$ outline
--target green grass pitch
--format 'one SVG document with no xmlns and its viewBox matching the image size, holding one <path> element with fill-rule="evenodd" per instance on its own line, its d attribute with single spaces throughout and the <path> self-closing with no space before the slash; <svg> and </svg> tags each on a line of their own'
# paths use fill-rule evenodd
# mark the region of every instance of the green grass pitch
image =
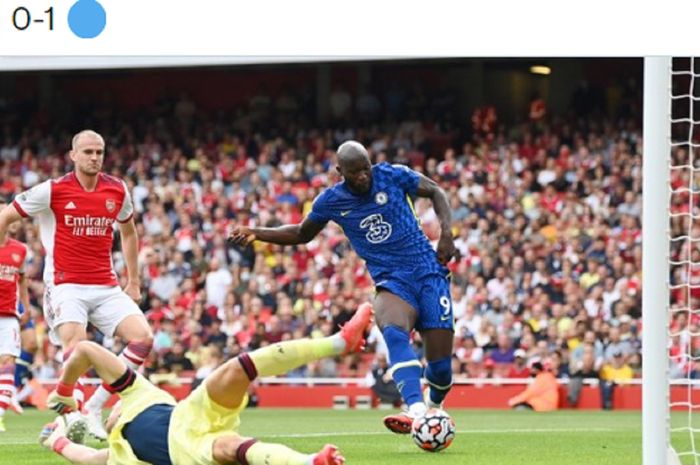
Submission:
<svg viewBox="0 0 700 465">
<path fill-rule="evenodd" d="M 433 454 L 422 451 L 414 445 L 409 437 L 395 435 L 386 431 L 381 422 L 384 411 L 344 411 L 313 409 L 249 409 L 243 413 L 241 433 L 271 442 L 279 442 L 304 452 L 313 452 L 326 443 L 336 444 L 345 456 L 349 465 L 379 465 L 396 463 L 402 465 L 458 465 L 639 465 L 641 461 L 641 412 L 563 411 L 544 413 L 480 410 L 451 410 L 457 426 L 457 435 L 451 447 L 441 453 Z M 35 441 L 41 426 L 52 418 L 51 413 L 29 410 L 22 417 L 8 413 L 5 417 L 7 432 L 0 434 L 0 465 L 58 465 L 68 463 L 54 454 L 41 448 Z M 687 422 L 687 415 L 674 417 L 674 422 Z M 680 435 L 675 440 L 681 444 L 690 440 Z"/>
</svg>

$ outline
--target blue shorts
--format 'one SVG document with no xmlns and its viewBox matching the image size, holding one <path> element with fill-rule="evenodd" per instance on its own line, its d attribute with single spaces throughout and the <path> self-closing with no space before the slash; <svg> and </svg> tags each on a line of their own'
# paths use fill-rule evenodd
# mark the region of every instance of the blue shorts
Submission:
<svg viewBox="0 0 700 465">
<path fill-rule="evenodd" d="M 130 422 L 126 424 L 122 430 L 122 435 L 129 443 L 134 454 L 139 460 L 158 465 L 171 465 L 168 444 L 168 433 L 170 420 L 174 406 L 165 404 L 156 404 L 149 407 L 139 414 Z"/>
<path fill-rule="evenodd" d="M 375 281 L 376 290 L 384 289 L 396 295 L 411 305 L 416 311 L 418 315 L 415 326 L 415 330 L 434 329 L 446 329 L 453 330 L 454 324 L 453 311 L 450 290 L 450 271 L 445 267 L 438 271 L 431 270 L 426 272 L 415 271 L 411 272 L 401 271 L 395 271 L 383 274 Z"/>
</svg>

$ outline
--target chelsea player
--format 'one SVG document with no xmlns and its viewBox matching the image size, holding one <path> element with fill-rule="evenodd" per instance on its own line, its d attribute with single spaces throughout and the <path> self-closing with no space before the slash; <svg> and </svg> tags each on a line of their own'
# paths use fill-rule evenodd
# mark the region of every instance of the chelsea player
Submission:
<svg viewBox="0 0 700 465">
<path fill-rule="evenodd" d="M 372 165 L 367 151 L 363 145 L 355 141 L 346 141 L 337 150 L 338 169 L 343 181 L 323 191 L 315 200 L 311 211 L 302 223 L 271 228 L 235 227 L 229 238 L 235 244 L 249 244 L 256 240 L 284 245 L 307 243 L 321 231 L 329 220 L 340 225 L 358 255 L 364 259 L 376 286 L 374 306 L 377 321 L 388 347 L 392 375 L 409 411 L 384 417 L 385 426 L 397 434 L 409 434 L 413 418 L 421 416 L 428 407 L 440 407 L 452 384 L 451 359 L 453 344 L 453 313 L 449 284 L 449 270 L 445 267 L 456 251 L 451 232 L 451 212 L 445 193 L 434 181 L 404 166 L 384 163 Z M 412 196 L 430 198 L 439 220 L 442 233 L 435 252 L 419 225 L 411 203 Z M 427 366 L 424 373 L 429 386 L 424 400 L 420 382 L 423 369 L 410 345 L 410 333 L 414 329 L 420 332 L 426 351 Z"/>
</svg>

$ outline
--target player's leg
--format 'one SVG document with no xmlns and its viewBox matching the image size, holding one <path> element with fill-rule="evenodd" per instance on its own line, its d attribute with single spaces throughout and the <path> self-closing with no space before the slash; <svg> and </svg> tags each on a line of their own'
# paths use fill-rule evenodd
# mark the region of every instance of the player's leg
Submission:
<svg viewBox="0 0 700 465">
<path fill-rule="evenodd" d="M 122 360 L 105 348 L 91 341 L 81 341 L 72 349 L 64 363 L 62 373 L 55 391 L 50 394 L 47 400 L 47 405 L 60 413 L 78 408 L 72 393 L 78 380 L 89 368 L 94 368 L 100 378 L 112 388 L 112 392 L 119 392 L 134 383 L 135 374 Z M 67 408 L 62 409 L 61 405 Z"/>
<path fill-rule="evenodd" d="M 113 393 L 120 393 L 133 385 L 136 380 L 136 374 L 122 361 L 115 355 L 103 347 L 91 341 L 81 341 L 73 348 L 64 364 L 62 373 L 55 391 L 51 392 L 47 399 L 47 406 L 61 413 L 65 413 L 77 407 L 72 393 L 79 378 L 90 368 L 94 368 L 100 378 L 109 385 Z M 98 453 L 95 459 L 101 459 L 90 463 L 106 463 L 105 448 L 100 452 L 74 443 L 82 442 L 88 426 L 80 416 L 80 419 L 67 426 L 66 430 L 55 434 L 51 432 L 47 439 L 51 448 L 59 454 L 71 460 L 93 452 Z M 66 422 L 70 421 L 70 416 L 66 416 Z"/>
<path fill-rule="evenodd" d="M 66 322 L 59 325 L 54 330 L 57 335 L 61 345 L 63 362 L 65 363 L 78 343 L 87 339 L 86 328 L 86 324 L 73 322 Z M 80 380 L 74 394 L 78 406 L 77 410 L 82 410 L 85 396 L 83 380 Z"/>
<path fill-rule="evenodd" d="M 329 337 L 318 339 L 306 339 L 282 342 L 241 355 L 218 368 L 205 380 L 204 384 L 208 397 L 218 406 L 233 410 L 242 408 L 249 383 L 258 376 L 269 376 L 281 374 L 312 361 L 331 356 L 335 356 L 361 350 L 364 344 L 364 333 L 372 325 L 373 313 L 371 305 L 366 303 L 361 305 L 350 321 L 337 333 Z M 316 454 L 304 454 L 293 450 L 283 445 L 262 442 L 232 434 L 217 438 L 214 442 L 212 452 L 215 460 L 220 464 L 263 465 L 342 465 L 345 461 L 334 446 L 328 445 Z"/>
<path fill-rule="evenodd" d="M 369 328 L 373 319 L 373 312 L 371 304 L 365 303 L 360 306 L 353 316 L 340 331 L 329 337 L 313 339 L 309 338 L 280 342 L 259 349 L 249 353 L 244 353 L 217 368 L 204 382 L 210 398 L 223 407 L 230 408 L 237 408 L 244 399 L 249 383 L 257 377 L 271 376 L 283 374 L 293 369 L 319 359 L 359 351 L 364 344 L 364 334 Z"/>
<path fill-rule="evenodd" d="M 452 386 L 452 359 L 454 332 L 450 329 L 428 329 L 421 332 L 426 352 L 425 353 L 427 364 L 425 372 L 425 377 L 428 383 L 429 388 L 426 400 L 429 407 L 434 407 L 441 408 L 443 402 Z"/>
<path fill-rule="evenodd" d="M 398 434 L 408 434 L 413 418 L 424 413 L 426 409 L 421 392 L 421 380 L 422 366 L 411 346 L 410 333 L 415 325 L 417 314 L 414 306 L 394 293 L 384 289 L 380 289 L 375 298 L 374 303 L 377 321 L 387 345 L 391 367 L 390 372 L 404 401 L 408 407 L 408 412 L 391 415 L 384 418 L 385 427 Z"/>
<path fill-rule="evenodd" d="M 64 284 L 56 286 L 45 285 L 43 304 L 44 317 L 49 329 L 49 339 L 54 344 L 61 344 L 64 362 L 77 343 L 86 339 L 86 330 L 88 319 L 88 307 L 82 298 L 84 294 L 79 286 L 68 284 Z M 81 409 L 84 399 L 84 392 L 82 383 L 80 383 L 74 394 Z"/>
<path fill-rule="evenodd" d="M 454 322 L 449 280 L 443 276 L 432 275 L 424 280 L 421 295 L 421 310 L 418 324 L 424 344 L 426 361 L 425 377 L 429 386 L 426 401 L 429 407 L 440 407 L 452 386 L 452 359 L 454 332 L 453 328 Z"/>
<path fill-rule="evenodd" d="M 213 446 L 213 456 L 217 463 L 224 465 L 232 464 L 249 465 L 343 465 L 345 461 L 344 457 L 339 453 L 337 447 L 329 444 L 325 445 L 319 452 L 312 454 L 303 454 L 280 444 L 263 443 L 251 438 L 234 435 L 227 435 L 215 439 Z"/>
<path fill-rule="evenodd" d="M 0 354 L 0 432 L 4 432 L 6 430 L 4 424 L 4 415 L 6 410 L 10 407 L 12 399 L 15 393 L 14 381 L 15 361 L 15 357 L 7 354 Z"/>
<path fill-rule="evenodd" d="M 17 392 L 12 404 L 12 408 L 18 413 L 22 412 L 21 402 L 23 401 L 31 394 L 32 390 L 28 384 L 27 379 L 34 361 L 34 355 L 38 348 L 35 328 L 33 319 L 30 318 L 29 322 L 22 327 L 20 332 L 21 348 L 20 354 L 16 361 L 16 365 L 14 381 L 15 388 Z"/>
<path fill-rule="evenodd" d="M 17 366 L 15 383 L 16 387 L 20 385 L 22 380 L 30 369 L 34 361 L 34 356 L 38 348 L 37 343 L 36 331 L 31 319 L 29 324 L 21 329 L 20 335 L 21 345 L 21 350 L 20 355 L 17 361 Z"/>
<path fill-rule="evenodd" d="M 108 336 L 116 335 L 127 341 L 127 345 L 119 356 L 128 367 L 134 370 L 138 370 L 150 353 L 153 343 L 153 333 L 139 307 L 120 288 L 106 289 L 104 294 L 96 298 L 96 308 L 89 320 L 101 331 Z M 85 412 L 92 435 L 101 440 L 106 439 L 107 433 L 102 422 L 102 408 L 111 395 L 108 385 L 104 383 L 99 386 L 85 405 Z"/>
<path fill-rule="evenodd" d="M 0 432 L 5 431 L 3 417 L 5 412 L 11 404 L 11 401 L 15 393 L 14 379 L 15 365 L 15 360 L 20 351 L 19 323 L 15 317 L 0 317 Z"/>
</svg>

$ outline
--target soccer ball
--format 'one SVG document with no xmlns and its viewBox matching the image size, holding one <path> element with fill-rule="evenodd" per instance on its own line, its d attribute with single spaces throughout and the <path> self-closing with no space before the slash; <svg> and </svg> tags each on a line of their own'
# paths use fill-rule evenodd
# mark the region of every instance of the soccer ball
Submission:
<svg viewBox="0 0 700 465">
<path fill-rule="evenodd" d="M 415 419 L 412 424 L 411 434 L 414 441 L 421 449 L 430 452 L 438 452 L 448 447 L 452 442 L 455 436 L 455 423 L 448 413 L 440 409 L 431 408 L 422 416 Z"/>
</svg>

